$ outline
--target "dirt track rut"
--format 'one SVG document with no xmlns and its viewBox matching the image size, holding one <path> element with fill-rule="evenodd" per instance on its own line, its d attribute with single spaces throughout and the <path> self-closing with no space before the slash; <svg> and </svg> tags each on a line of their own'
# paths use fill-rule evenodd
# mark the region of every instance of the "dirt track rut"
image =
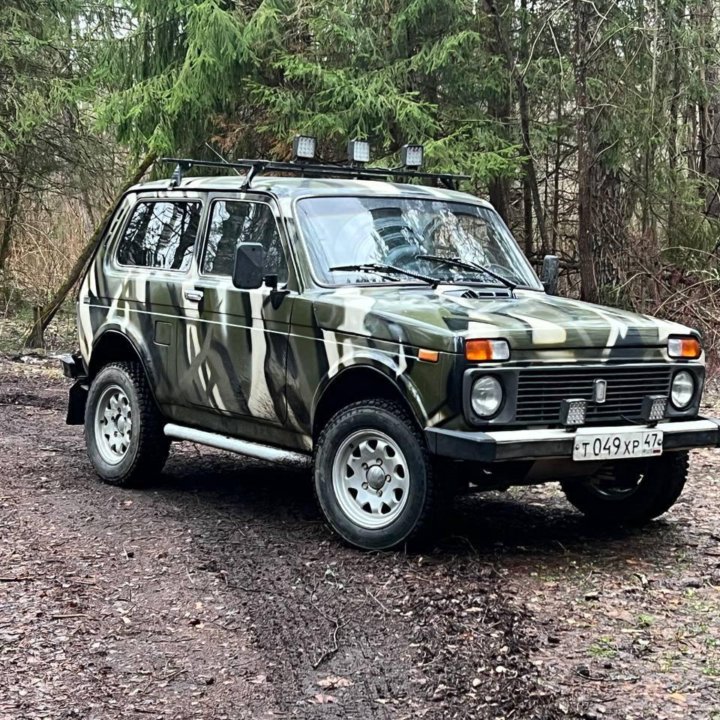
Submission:
<svg viewBox="0 0 720 720">
<path fill-rule="evenodd" d="M 86 458 L 81 429 L 64 426 L 65 381 L 46 365 L 0 364 L 0 718 L 417 718 L 647 718 L 720 720 L 720 530 L 717 494 L 718 450 L 695 453 L 690 487 L 668 517 L 641 531 L 607 531 L 588 527 L 551 486 L 461 500 L 438 547 L 427 554 L 364 554 L 342 546 L 326 529 L 313 504 L 307 471 L 264 464 L 189 445 L 175 445 L 165 472 L 144 491 L 122 491 L 97 483 Z"/>
</svg>

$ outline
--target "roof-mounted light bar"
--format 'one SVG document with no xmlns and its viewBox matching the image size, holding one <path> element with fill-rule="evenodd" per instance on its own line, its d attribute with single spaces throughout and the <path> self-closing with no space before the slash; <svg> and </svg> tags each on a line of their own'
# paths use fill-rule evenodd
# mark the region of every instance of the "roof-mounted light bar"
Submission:
<svg viewBox="0 0 720 720">
<path fill-rule="evenodd" d="M 317 142 L 316 138 L 312 136 L 296 135 L 293 140 L 293 146 L 292 148 L 294 161 L 306 161 L 315 159 L 317 148 Z"/>
<path fill-rule="evenodd" d="M 422 145 L 416 144 L 404 144 L 400 150 L 400 160 L 402 168 L 418 169 L 422 166 L 424 157 L 424 149 Z"/>
<path fill-rule="evenodd" d="M 422 146 L 413 146 L 416 150 L 404 155 L 404 161 L 409 165 L 396 168 L 366 167 L 364 158 L 370 158 L 370 146 L 366 141 L 352 140 L 352 160 L 347 164 L 337 164 L 325 163 L 315 160 L 317 145 L 316 139 L 310 136 L 297 136 L 293 142 L 293 151 L 296 161 L 284 162 L 265 159 L 239 159 L 232 161 L 202 160 L 187 158 L 161 157 L 157 162 L 161 164 L 172 164 L 176 167 L 169 187 L 175 187 L 179 185 L 187 171 L 194 167 L 202 167 L 237 171 L 244 170 L 247 174 L 241 189 L 248 189 L 254 177 L 260 174 L 273 172 L 300 175 L 304 177 L 326 177 L 396 181 L 402 179 L 416 179 L 432 181 L 449 189 L 457 189 L 458 181 L 470 179 L 468 175 L 425 172 L 413 168 L 412 163 L 422 162 Z M 417 148 L 421 149 L 418 157 Z"/>
<path fill-rule="evenodd" d="M 348 161 L 353 165 L 363 165 L 370 162 L 370 145 L 367 141 L 356 139 L 348 141 L 347 150 Z"/>
</svg>

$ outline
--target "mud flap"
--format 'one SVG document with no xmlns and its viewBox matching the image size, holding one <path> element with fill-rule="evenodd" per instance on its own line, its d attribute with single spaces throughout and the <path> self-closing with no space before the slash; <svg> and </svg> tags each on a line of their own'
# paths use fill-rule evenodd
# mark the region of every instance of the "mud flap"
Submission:
<svg viewBox="0 0 720 720">
<path fill-rule="evenodd" d="M 69 392 L 68 408 L 66 420 L 66 424 L 71 425 L 80 425 L 84 424 L 84 418 L 89 386 L 86 379 L 75 381 Z"/>
</svg>

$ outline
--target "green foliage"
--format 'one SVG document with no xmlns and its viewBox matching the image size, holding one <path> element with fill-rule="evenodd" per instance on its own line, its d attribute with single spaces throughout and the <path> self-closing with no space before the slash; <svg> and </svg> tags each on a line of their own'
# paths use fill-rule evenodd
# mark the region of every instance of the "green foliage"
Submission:
<svg viewBox="0 0 720 720">
<path fill-rule="evenodd" d="M 51 185 L 58 172 L 87 191 L 101 138 L 112 136 L 125 156 L 152 153 L 214 156 L 208 142 L 229 156 L 289 157 L 291 137 L 298 132 L 317 134 L 323 159 L 342 160 L 348 137 L 369 139 L 375 163 L 392 165 L 403 142 L 424 142 L 428 167 L 470 174 L 467 190 L 494 197 L 532 256 L 552 247 L 571 269 L 595 263 L 600 294 L 614 303 L 634 306 L 638 293 L 632 278 L 649 276 L 645 263 L 686 263 L 693 271 L 717 264 L 720 205 L 710 207 L 720 181 L 720 40 L 713 0 L 601 0 L 558 3 L 547 0 L 313 0 L 63 0 L 7 0 L 0 8 L 0 235 L 8 229 L 18 182 Z M 577 241 L 581 179 L 593 238 L 580 253 Z M 587 167 L 579 171 L 581 144 Z"/>
<path fill-rule="evenodd" d="M 22 172 L 27 180 L 40 178 L 47 174 L 57 159 L 72 141 L 77 141 L 78 105 L 88 97 L 88 87 L 84 79 L 88 58 L 73 22 L 79 12 L 79 2 L 47 3 L 40 0 L 9 0 L 0 5 L 0 172 L 7 183 L 7 173 Z"/>
<path fill-rule="evenodd" d="M 470 4 L 459 0 L 430 0 L 357 2 L 270 0 L 244 5 L 207 0 L 176 0 L 171 4 L 125 0 L 120 18 L 130 19 L 126 33 L 116 28 L 95 74 L 106 92 L 98 108 L 103 127 L 117 131 L 118 139 L 139 153 L 148 149 L 161 153 L 198 152 L 210 136 L 234 136 L 233 149 L 261 155 L 267 148 L 284 153 L 295 132 L 318 134 L 327 157 L 341 158 L 347 137 L 369 138 L 380 160 L 407 141 L 428 141 L 428 159 L 439 168 L 469 171 L 479 183 L 495 175 L 515 176 L 520 165 L 516 142 L 508 142 L 503 131 L 487 118 L 483 97 L 487 90 L 500 93 L 507 85 L 504 68 L 485 52 L 481 21 Z M 248 148 L 249 135 L 258 147 Z"/>
</svg>

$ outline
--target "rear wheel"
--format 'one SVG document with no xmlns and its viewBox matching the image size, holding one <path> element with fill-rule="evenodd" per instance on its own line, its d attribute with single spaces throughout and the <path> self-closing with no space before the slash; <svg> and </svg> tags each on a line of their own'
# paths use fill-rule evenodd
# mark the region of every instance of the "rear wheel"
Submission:
<svg viewBox="0 0 720 720">
<path fill-rule="evenodd" d="M 415 540 L 426 534 L 435 514 L 436 505 L 432 469 L 422 437 L 406 410 L 397 403 L 385 400 L 369 400 L 352 404 L 336 413 L 323 430 L 316 445 L 314 468 L 314 486 L 319 505 L 332 528 L 346 541 L 363 549 L 384 550 Z"/>
<path fill-rule="evenodd" d="M 121 487 L 139 486 L 150 481 L 160 473 L 168 455 L 170 441 L 163 435 L 163 422 L 150 391 L 143 369 L 138 362 L 117 362 L 103 367 L 92 381 L 88 395 L 85 414 L 85 432 L 88 454 L 95 471 L 104 482 Z"/>
<path fill-rule="evenodd" d="M 587 516 L 598 521 L 615 524 L 644 524 L 666 512 L 678 500 L 686 481 L 688 469 L 688 452 L 674 452 L 655 458 L 642 461 L 628 461 L 606 466 L 589 478 L 564 480 L 561 485 L 568 501 Z"/>
</svg>

